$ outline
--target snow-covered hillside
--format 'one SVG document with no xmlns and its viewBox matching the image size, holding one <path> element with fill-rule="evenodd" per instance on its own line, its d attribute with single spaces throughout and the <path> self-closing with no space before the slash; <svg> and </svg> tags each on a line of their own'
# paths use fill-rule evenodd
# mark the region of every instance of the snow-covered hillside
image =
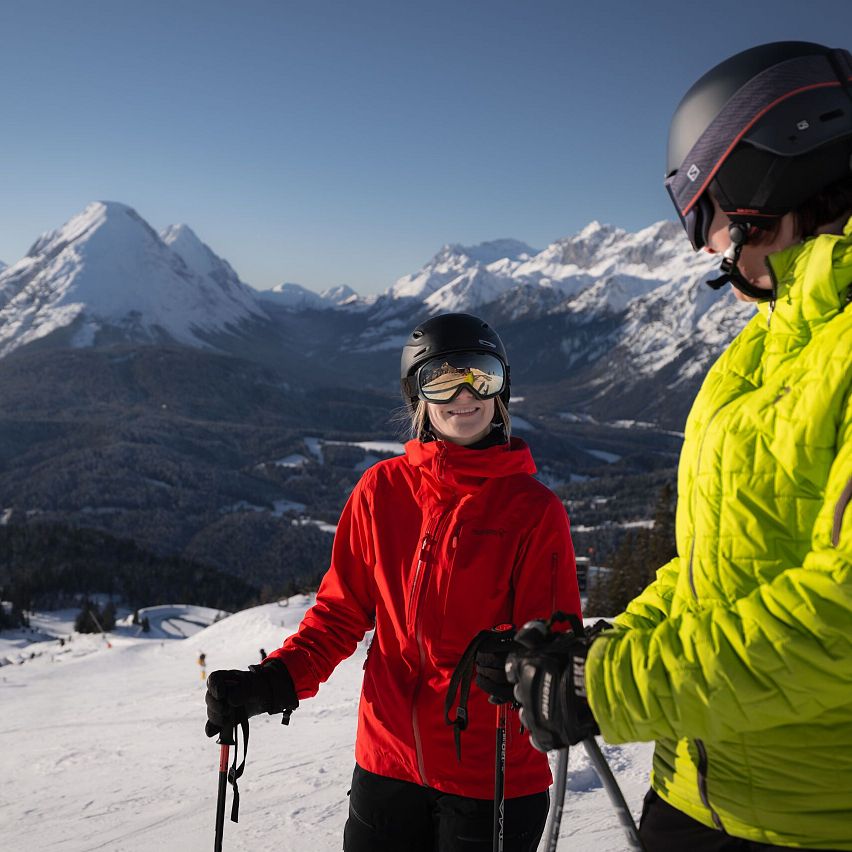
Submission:
<svg viewBox="0 0 852 852">
<path fill-rule="evenodd" d="M 642 296 L 669 282 L 677 287 L 697 283 L 717 264 L 710 256 L 692 253 L 679 225 L 664 220 L 633 234 L 595 221 L 576 234 L 557 241 L 540 252 L 514 240 L 500 240 L 473 247 L 447 245 L 417 272 L 400 278 L 385 294 L 390 299 L 414 298 L 424 301 L 432 313 L 450 310 L 473 310 L 516 288 L 528 288 L 530 298 L 554 292 L 561 300 L 570 300 L 582 293 L 584 298 L 570 302 L 570 310 L 588 312 L 604 310 L 623 310 L 631 299 Z"/>
<path fill-rule="evenodd" d="M 110 648 L 100 636 L 80 637 L 62 646 L 53 638 L 52 648 L 21 664 L 0 667 L 0 700 L 4 709 L 0 743 L 6 769 L 0 782 L 3 848 L 7 852 L 104 850 L 114 852 L 156 849 L 202 852 L 213 844 L 219 748 L 204 736 L 204 682 L 197 658 L 204 652 L 208 672 L 216 668 L 242 668 L 259 660 L 259 648 L 271 649 L 296 628 L 309 601 L 298 596 L 285 607 L 275 603 L 237 613 L 183 638 L 146 638 L 124 627 L 110 637 Z M 287 728 L 274 716 L 253 718 L 246 771 L 241 783 L 240 823 L 225 823 L 225 849 L 248 852 L 271 848 L 285 852 L 340 850 L 352 766 L 358 692 L 366 648 L 362 645 L 336 672 L 317 697 L 303 703 Z M 559 849 L 621 852 L 626 848 L 621 828 L 585 755 L 575 748 L 571 758 L 567 798 Z M 639 812 L 648 777 L 651 747 L 641 745 L 603 747 L 635 815 Z M 168 625 L 202 620 L 204 612 L 173 607 L 157 615 L 158 630 L 168 632 Z M 68 624 L 49 620 L 39 623 L 44 636 L 67 634 Z"/>
<path fill-rule="evenodd" d="M 511 286 L 511 270 L 523 261 L 536 254 L 536 250 L 517 240 L 501 239 L 467 247 L 456 244 L 446 245 L 418 272 L 401 277 L 388 291 L 387 295 L 393 299 L 410 298 L 426 301 L 445 287 L 463 279 L 469 280 L 478 273 L 485 279 L 502 282 L 504 286 Z"/>
<path fill-rule="evenodd" d="M 95 202 L 60 228 L 40 236 L 25 257 L 0 273 L 0 356 L 61 329 L 69 331 L 71 345 L 90 345 L 101 336 L 147 342 L 174 341 L 199 346 L 204 344 L 199 334 L 237 328 L 243 320 L 265 316 L 254 292 L 240 281 L 233 269 L 214 255 L 185 225 L 169 228 L 162 239 L 132 208 L 113 202 Z"/>
<path fill-rule="evenodd" d="M 350 287 L 346 285 L 339 285 L 318 293 L 295 283 L 285 282 L 274 287 L 269 290 L 261 291 L 257 294 L 261 299 L 291 310 L 324 310 L 344 306 L 369 304 L 370 300 L 359 300 L 357 293 Z"/>
</svg>

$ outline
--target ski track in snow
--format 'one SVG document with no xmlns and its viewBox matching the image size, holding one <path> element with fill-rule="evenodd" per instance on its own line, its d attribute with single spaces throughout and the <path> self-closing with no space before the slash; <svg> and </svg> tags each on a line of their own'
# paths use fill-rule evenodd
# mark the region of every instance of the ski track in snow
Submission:
<svg viewBox="0 0 852 852">
<path fill-rule="evenodd" d="M 297 627 L 308 601 L 297 596 L 287 608 L 274 603 L 237 613 L 185 638 L 167 638 L 160 628 L 172 619 L 188 626 L 201 621 L 198 608 L 166 607 L 152 624 L 152 637 L 110 634 L 111 649 L 98 637 L 74 637 L 77 654 L 46 651 L 24 663 L 0 667 L 0 750 L 5 768 L 0 785 L 0 835 L 4 852 L 133 852 L 152 849 L 191 852 L 211 849 L 214 833 L 219 747 L 204 736 L 204 683 L 197 660 L 205 652 L 208 673 L 217 668 L 242 668 L 259 660 L 258 648 L 272 649 Z M 224 846 L 229 852 L 336 852 L 341 849 L 352 769 L 357 705 L 366 643 L 360 643 L 352 657 L 341 664 L 316 698 L 305 701 L 285 728 L 278 717 L 253 718 L 245 774 L 240 781 L 240 824 L 226 820 Z M 604 789 L 580 746 L 571 750 L 565 810 L 558 849 L 564 852 L 621 852 L 628 847 Z M 652 746 L 648 744 L 602 747 L 637 818 L 647 785 Z M 225 814 L 230 814 L 231 788 Z"/>
</svg>

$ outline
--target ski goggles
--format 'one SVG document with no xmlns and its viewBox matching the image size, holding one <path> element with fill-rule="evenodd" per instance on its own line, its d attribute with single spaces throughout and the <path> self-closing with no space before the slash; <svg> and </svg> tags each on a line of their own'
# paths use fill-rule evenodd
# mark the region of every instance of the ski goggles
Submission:
<svg viewBox="0 0 852 852">
<path fill-rule="evenodd" d="M 668 179 L 666 183 L 666 188 L 674 205 L 681 223 L 694 250 L 698 251 L 707 245 L 709 234 L 709 229 L 715 213 L 712 201 L 707 191 L 701 194 L 684 215 L 681 211 L 681 206 L 678 202 L 673 186 L 673 179 Z"/>
<path fill-rule="evenodd" d="M 460 352 L 437 357 L 425 362 L 407 381 L 410 394 L 428 402 L 445 403 L 453 401 L 465 387 L 480 399 L 488 399 L 499 395 L 506 386 L 506 368 L 500 359 L 493 355 L 477 352 Z"/>
</svg>

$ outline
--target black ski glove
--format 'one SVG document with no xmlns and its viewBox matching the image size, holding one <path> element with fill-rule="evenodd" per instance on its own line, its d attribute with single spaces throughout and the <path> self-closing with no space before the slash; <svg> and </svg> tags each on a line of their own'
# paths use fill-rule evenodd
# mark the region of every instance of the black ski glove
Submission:
<svg viewBox="0 0 852 852">
<path fill-rule="evenodd" d="M 514 641 L 515 630 L 507 624 L 506 629 L 495 629 L 479 643 L 475 659 L 476 674 L 475 681 L 477 686 L 489 695 L 489 701 L 495 705 L 514 701 L 512 684 L 508 681 L 506 673 L 506 664 L 509 653 L 523 650 L 524 646 Z"/>
<path fill-rule="evenodd" d="M 230 731 L 240 722 L 264 712 L 273 714 L 296 709 L 299 704 L 292 679 L 286 667 L 279 659 L 266 659 L 262 664 L 250 666 L 248 671 L 236 670 L 216 670 L 208 677 L 206 700 L 208 720 L 204 730 L 208 737 L 215 737 L 224 730 Z"/>
<path fill-rule="evenodd" d="M 521 704 L 520 721 L 530 732 L 532 744 L 542 752 L 573 745 L 600 732 L 587 700 L 585 685 L 585 664 L 589 645 L 600 631 L 611 626 L 604 622 L 599 622 L 588 632 L 584 630 L 582 623 L 576 616 L 570 616 L 572 630 L 565 633 L 551 633 L 544 621 L 530 621 L 516 634 L 516 639 L 526 650 L 511 654 L 507 662 L 507 679 L 514 684 L 514 697 Z"/>
</svg>

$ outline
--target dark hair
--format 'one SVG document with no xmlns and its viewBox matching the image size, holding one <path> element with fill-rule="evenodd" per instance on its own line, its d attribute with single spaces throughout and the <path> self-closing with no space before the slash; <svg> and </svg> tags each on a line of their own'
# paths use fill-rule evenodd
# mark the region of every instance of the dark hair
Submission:
<svg viewBox="0 0 852 852">
<path fill-rule="evenodd" d="M 794 221 L 794 232 L 800 240 L 814 235 L 820 227 L 834 222 L 844 216 L 852 216 L 852 176 L 842 179 L 822 189 L 793 209 Z M 772 221 L 769 227 L 758 229 L 748 238 L 751 245 L 765 245 L 773 242 L 778 236 L 781 221 L 780 218 Z M 711 193 L 715 197 L 712 184 Z"/>
<path fill-rule="evenodd" d="M 852 213 L 852 177 L 847 177 L 821 190 L 794 209 L 796 231 L 802 238 L 814 235 L 818 228 L 840 219 L 845 214 L 848 218 Z"/>
</svg>

